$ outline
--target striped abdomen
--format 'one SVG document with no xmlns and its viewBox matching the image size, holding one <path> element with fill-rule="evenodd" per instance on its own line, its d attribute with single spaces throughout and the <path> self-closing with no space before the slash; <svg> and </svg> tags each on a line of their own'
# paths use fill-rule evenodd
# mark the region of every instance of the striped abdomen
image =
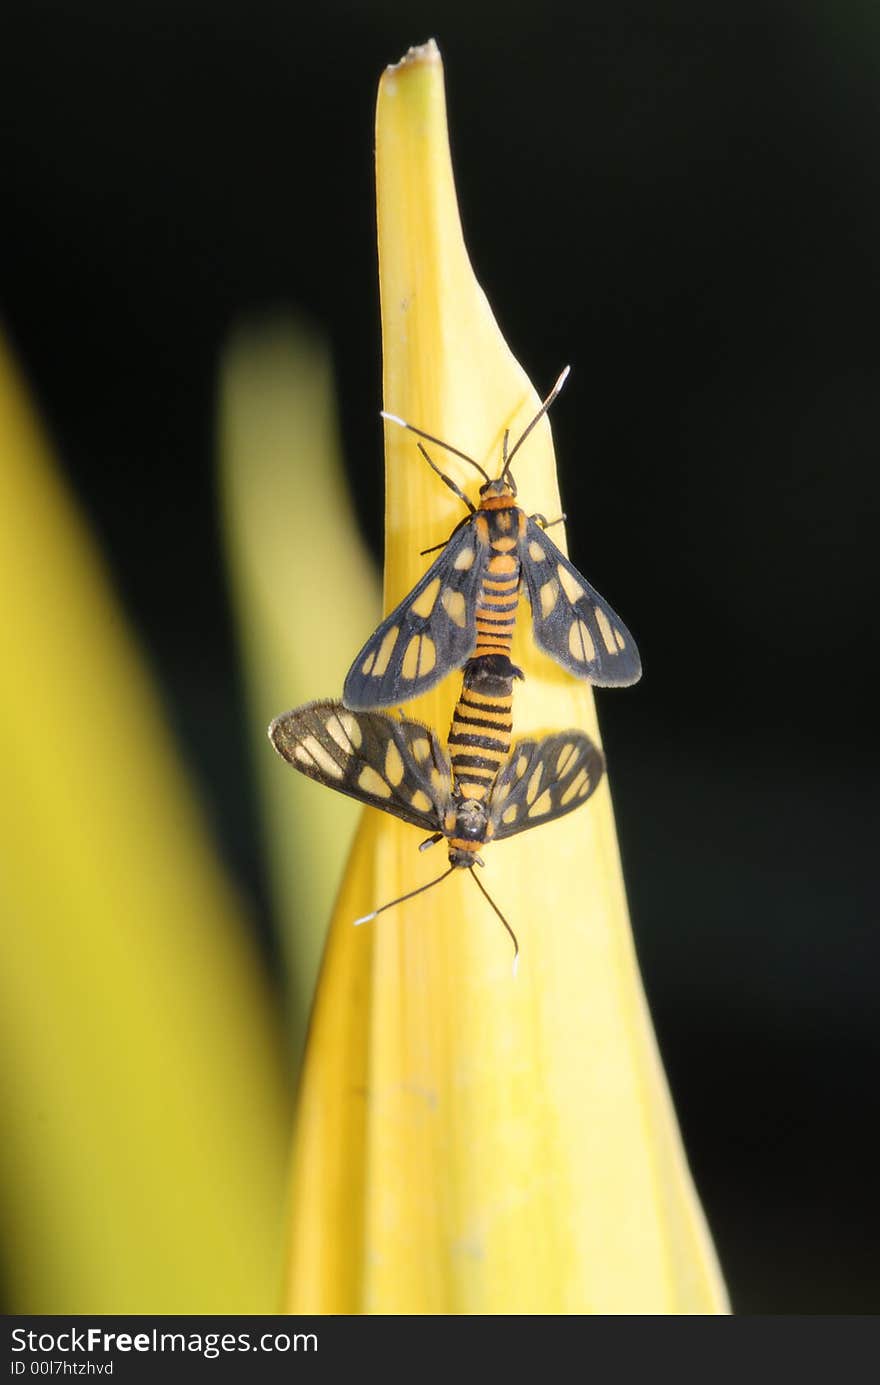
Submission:
<svg viewBox="0 0 880 1385">
<path fill-rule="evenodd" d="M 490 547 L 490 555 L 476 605 L 477 642 L 473 657 L 477 659 L 490 655 L 501 655 L 509 658 L 519 598 L 520 562 L 517 550 L 524 531 L 526 518 L 523 512 L 504 497 L 487 497 L 483 501 L 476 520 L 479 537 Z"/>
<path fill-rule="evenodd" d="M 523 676 L 504 653 L 474 656 L 465 667 L 462 690 L 454 711 L 448 741 L 455 790 L 462 798 L 484 800 L 500 768 L 510 752 L 512 725 L 512 679 Z"/>
</svg>

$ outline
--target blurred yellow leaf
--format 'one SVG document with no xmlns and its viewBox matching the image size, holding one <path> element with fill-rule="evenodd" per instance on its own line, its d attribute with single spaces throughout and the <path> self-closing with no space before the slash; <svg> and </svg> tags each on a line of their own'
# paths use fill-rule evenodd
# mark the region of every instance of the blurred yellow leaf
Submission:
<svg viewBox="0 0 880 1385">
<path fill-rule="evenodd" d="M 58 477 L 13 365 L 0 342 L 0 753 L 5 781 L 0 801 L 0 1099 L 4 1127 L 0 1148 L 0 1221 L 10 1308 L 27 1313 L 175 1313 L 272 1311 L 277 1301 L 279 1200 L 282 1194 L 286 1107 L 282 1053 L 274 1006 L 238 900 L 225 880 L 175 756 L 155 695 L 88 535 Z"/>
<path fill-rule="evenodd" d="M 378 579 L 357 531 L 340 458 L 330 366 L 324 345 L 301 326 L 281 321 L 238 331 L 226 352 L 221 368 L 220 437 L 225 529 L 247 675 L 254 762 L 265 807 L 265 830 L 289 970 L 294 1048 L 301 1048 L 331 910 L 358 815 L 355 802 L 333 795 L 314 794 L 306 781 L 287 773 L 265 738 L 268 721 L 292 705 L 337 693 L 360 634 L 379 614 Z"/>
</svg>

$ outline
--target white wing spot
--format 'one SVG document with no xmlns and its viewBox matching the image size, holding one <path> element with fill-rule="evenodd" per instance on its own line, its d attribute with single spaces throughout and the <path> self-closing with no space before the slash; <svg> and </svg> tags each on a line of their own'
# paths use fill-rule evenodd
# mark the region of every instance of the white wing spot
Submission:
<svg viewBox="0 0 880 1385">
<path fill-rule="evenodd" d="M 456 557 L 453 564 L 454 570 L 465 571 L 470 569 L 474 560 L 475 553 L 473 547 L 467 547 L 460 552 Z"/>
<path fill-rule="evenodd" d="M 462 592 L 446 587 L 441 594 L 441 604 L 451 620 L 460 628 L 464 628 L 466 624 L 466 613 L 465 600 Z"/>
<path fill-rule="evenodd" d="M 366 765 L 362 770 L 358 778 L 358 786 L 367 793 L 380 798 L 390 798 L 392 792 L 390 787 L 372 766 Z"/>
<path fill-rule="evenodd" d="M 560 564 L 557 564 L 557 572 L 559 580 L 568 599 L 573 603 L 585 594 L 585 589 L 568 570 Z"/>
<path fill-rule="evenodd" d="M 546 619 L 555 607 L 559 594 L 559 583 L 555 578 L 551 578 L 541 586 L 539 596 L 540 594 L 541 613 L 543 618 Z"/>
<path fill-rule="evenodd" d="M 392 652 L 397 641 L 399 630 L 397 626 L 393 626 L 386 633 L 376 656 L 372 671 L 373 676 L 380 677 L 386 672 Z"/>
<path fill-rule="evenodd" d="M 560 802 L 562 805 L 566 805 L 574 799 L 579 793 L 582 787 L 588 779 L 587 771 L 582 768 L 562 795 Z"/>
<path fill-rule="evenodd" d="M 531 540 L 528 549 L 530 558 L 535 562 L 542 562 L 546 560 L 546 553 L 542 546 L 535 540 Z"/>
<path fill-rule="evenodd" d="M 441 579 L 437 576 L 412 604 L 409 612 L 414 615 L 427 618 L 433 610 L 441 583 Z"/>
<path fill-rule="evenodd" d="M 613 633 L 618 649 L 622 651 L 625 647 L 625 639 L 619 628 L 614 627 Z"/>
<path fill-rule="evenodd" d="M 529 817 L 532 818 L 545 815 L 551 811 L 552 805 L 552 797 L 549 789 L 543 792 L 532 805 L 529 810 Z"/>
<path fill-rule="evenodd" d="M 397 746 L 393 740 L 389 740 L 386 750 L 385 761 L 385 777 L 393 787 L 397 787 L 401 782 L 404 776 L 404 764 Z"/>
<path fill-rule="evenodd" d="M 595 645 L 585 622 L 579 618 L 572 621 L 569 630 L 569 651 L 573 658 L 580 662 L 592 662 L 595 658 Z"/>
<path fill-rule="evenodd" d="M 440 771 L 435 768 L 430 771 L 431 782 L 438 799 L 449 796 L 449 785 Z"/>
<path fill-rule="evenodd" d="M 609 654 L 613 654 L 617 652 L 617 646 L 610 622 L 607 616 L 600 606 L 595 606 L 594 611 L 595 617 L 601 633 L 604 644 Z"/>
<path fill-rule="evenodd" d="M 556 771 L 557 777 L 561 777 L 565 774 L 572 762 L 576 752 L 576 748 L 575 744 L 571 742 L 567 742 L 561 750 L 557 760 Z"/>
<path fill-rule="evenodd" d="M 326 748 L 313 736 L 309 735 L 304 738 L 301 744 L 295 750 L 296 757 L 302 760 L 304 758 L 301 752 L 305 752 L 310 758 L 328 777 L 338 780 L 343 778 L 344 770 L 333 758 Z"/>
<path fill-rule="evenodd" d="M 526 800 L 528 804 L 532 804 L 537 796 L 539 784 L 542 776 L 543 764 L 539 761 L 532 773 L 529 782 L 526 793 Z"/>
<path fill-rule="evenodd" d="M 418 676 L 423 677 L 435 667 L 436 661 L 436 647 L 433 640 L 423 635 L 421 645 L 419 659 Z"/>
<path fill-rule="evenodd" d="M 518 806 L 515 804 L 507 808 L 502 815 L 502 823 L 509 824 L 516 820 L 518 812 Z"/>
<path fill-rule="evenodd" d="M 325 726 L 326 731 L 339 747 L 346 753 L 350 753 L 362 744 L 362 734 L 361 729 L 353 715 L 346 711 L 340 711 L 331 715 L 326 721 Z"/>
<path fill-rule="evenodd" d="M 427 794 L 421 789 L 416 789 L 411 798 L 411 805 L 418 811 L 426 812 L 430 811 L 433 805 Z"/>
<path fill-rule="evenodd" d="M 436 651 L 434 643 L 427 635 L 415 635 L 411 639 L 405 653 L 402 665 L 402 676 L 409 681 L 425 676 L 434 668 L 436 661 Z"/>
</svg>

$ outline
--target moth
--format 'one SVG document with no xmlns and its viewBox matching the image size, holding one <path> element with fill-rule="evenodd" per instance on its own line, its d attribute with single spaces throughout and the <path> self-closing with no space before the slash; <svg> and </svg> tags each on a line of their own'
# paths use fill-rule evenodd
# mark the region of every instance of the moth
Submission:
<svg viewBox="0 0 880 1385">
<path fill-rule="evenodd" d="M 529 598 L 535 642 L 568 672 L 598 686 L 628 686 L 641 678 L 641 662 L 634 639 L 618 616 L 547 536 L 544 516 L 528 516 L 516 503 L 517 487 L 510 468 L 513 458 L 562 387 L 568 373 L 567 367 L 536 415 L 509 452 L 507 432 L 503 437 L 501 474 L 493 481 L 475 459 L 391 414 L 382 415 L 466 461 L 485 477 L 478 506 L 433 462 L 421 441 L 417 445 L 422 455 L 469 510 L 417 585 L 378 627 L 356 657 L 344 682 L 343 702 L 350 710 L 393 706 L 417 697 L 472 658 L 495 654 L 509 656 L 521 586 Z"/>
<path fill-rule="evenodd" d="M 447 840 L 449 867 L 441 876 L 356 920 L 359 924 L 439 883 L 457 869 L 467 869 L 507 930 L 518 954 L 517 936 L 477 877 L 474 867 L 484 865 L 479 851 L 486 845 L 567 815 L 590 797 L 603 777 L 605 759 L 597 746 L 582 731 L 570 730 L 540 738 L 519 740 L 511 747 L 511 687 L 516 671 L 505 661 L 489 656 L 467 666 L 446 750 L 427 724 L 377 711 L 354 711 L 338 701 L 316 701 L 278 716 L 269 726 L 269 737 L 278 752 L 295 768 L 315 781 L 390 813 L 429 834 L 419 849 Z"/>
</svg>

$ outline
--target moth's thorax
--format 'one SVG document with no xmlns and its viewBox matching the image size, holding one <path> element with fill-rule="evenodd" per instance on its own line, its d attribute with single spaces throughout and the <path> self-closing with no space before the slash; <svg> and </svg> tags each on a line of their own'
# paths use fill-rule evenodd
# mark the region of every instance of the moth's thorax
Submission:
<svg viewBox="0 0 880 1385">
<path fill-rule="evenodd" d="M 501 504 L 479 509 L 473 517 L 478 541 L 484 545 L 491 545 L 496 554 L 512 552 L 524 535 L 527 522 L 525 512 L 515 505 L 506 502 Z"/>
<path fill-rule="evenodd" d="M 513 664 L 507 655 L 489 655 L 479 658 L 472 658 L 465 665 L 463 684 L 463 691 L 469 690 L 480 695 L 486 701 L 496 705 L 489 710 L 509 713 L 514 679 L 523 679 L 522 670 Z"/>
<path fill-rule="evenodd" d="M 455 815 L 455 828 L 450 837 L 450 852 L 455 845 L 467 851 L 474 850 L 487 839 L 487 830 L 489 823 L 488 815 L 484 802 L 475 798 L 463 798 L 456 804 Z"/>
<path fill-rule="evenodd" d="M 479 848 L 490 840 L 494 834 L 494 826 L 489 817 L 485 804 L 478 799 L 466 798 L 456 804 L 455 831 L 448 839 L 449 862 L 452 866 L 467 867 L 474 865 Z"/>
</svg>

